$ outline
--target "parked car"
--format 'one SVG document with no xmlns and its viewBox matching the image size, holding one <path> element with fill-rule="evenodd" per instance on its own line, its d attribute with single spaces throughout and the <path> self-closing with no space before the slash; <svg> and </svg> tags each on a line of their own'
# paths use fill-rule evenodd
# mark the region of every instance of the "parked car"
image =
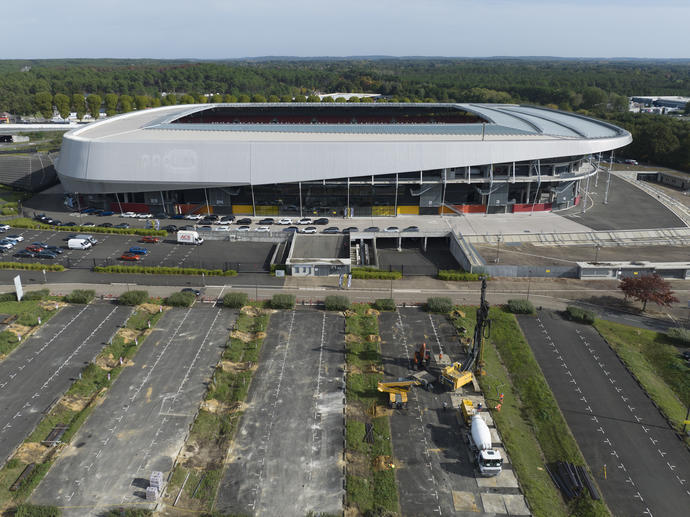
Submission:
<svg viewBox="0 0 690 517">
<path fill-rule="evenodd" d="M 174 232 L 178 231 L 178 227 L 175 225 L 168 225 L 162 228 L 166 231 L 169 232 Z"/>
<path fill-rule="evenodd" d="M 204 226 L 199 226 L 197 229 L 201 231 L 212 231 L 212 227 L 208 225 L 202 225 Z"/>
<path fill-rule="evenodd" d="M 119 223 L 121 224 L 114 225 L 113 228 L 122 229 L 129 229 L 130 227 L 131 226 L 127 223 Z"/>
<path fill-rule="evenodd" d="M 250 227 L 246 225 L 242 225 L 242 226 L 237 227 L 236 231 L 241 232 L 245 232 L 250 230 Z"/>
<path fill-rule="evenodd" d="M 94 227 L 97 225 L 93 222 L 89 222 L 91 221 L 83 223 L 79 226 L 86 227 Z M 74 224 L 67 224 L 71 226 Z"/>
<path fill-rule="evenodd" d="M 98 214 L 98 216 L 110 216 L 114 215 L 114 212 L 109 210 L 107 210 Z"/>
<path fill-rule="evenodd" d="M 418 226 L 408 226 L 402 231 L 405 232 L 418 232 L 420 231 Z"/>
<path fill-rule="evenodd" d="M 360 230 L 356 227 L 351 226 L 344 229 L 342 231 L 343 234 L 348 234 L 352 233 L 357 232 Z"/>
<path fill-rule="evenodd" d="M 394 226 L 388 226 L 384 231 L 384 232 L 389 233 L 397 233 L 400 231 L 398 227 Z"/>
<path fill-rule="evenodd" d="M 376 233 L 380 231 L 380 230 L 378 227 L 372 226 L 365 229 L 364 232 L 369 233 Z"/>
<path fill-rule="evenodd" d="M 212 227 L 212 231 L 230 231 L 231 229 L 231 227 L 227 225 L 218 225 L 220 226 L 216 226 Z"/>
<path fill-rule="evenodd" d="M 5 239 L 11 239 L 17 242 L 21 242 L 24 241 L 24 237 L 21 235 L 17 234 L 13 234 L 5 237 Z"/>
<path fill-rule="evenodd" d="M 95 211 L 95 209 L 90 207 L 88 207 L 81 209 L 81 213 L 87 214 L 91 213 Z"/>
<path fill-rule="evenodd" d="M 36 253 L 40 252 L 44 250 L 44 247 L 36 245 L 30 245 L 25 248 L 25 251 L 30 251 L 28 252 Z"/>
<path fill-rule="evenodd" d="M 297 221 L 297 224 L 302 225 L 308 225 L 313 224 L 313 222 L 311 218 L 302 218 Z"/>
<path fill-rule="evenodd" d="M 277 221 L 277 224 L 282 225 L 288 225 L 292 224 L 292 219 L 290 218 L 282 218 Z"/>
<path fill-rule="evenodd" d="M 48 250 L 43 250 L 37 253 L 36 254 L 36 258 L 40 258 L 53 259 L 57 257 L 57 254 L 54 253 Z"/>
<path fill-rule="evenodd" d="M 329 219 L 327 218 L 317 218 L 313 223 L 313 224 L 320 225 L 326 225 L 329 223 Z"/>
<path fill-rule="evenodd" d="M 336 227 L 328 227 L 322 231 L 322 233 L 327 234 L 336 234 L 340 233 L 339 229 Z"/>
<path fill-rule="evenodd" d="M 185 219 L 185 215 L 183 214 L 175 214 L 171 216 L 171 220 L 172 219 L 176 220 Z"/>
<path fill-rule="evenodd" d="M 153 236 L 143 236 L 140 241 L 140 242 L 145 243 L 152 243 L 156 244 L 161 242 L 161 238 Z"/>
<path fill-rule="evenodd" d="M 53 226 L 62 226 L 62 222 L 59 220 L 49 220 L 52 221 L 48 224 L 51 224 Z"/>
<path fill-rule="evenodd" d="M 196 221 L 203 219 L 204 216 L 201 214 L 186 214 L 184 217 L 184 219 L 191 220 L 198 220 Z"/>
<path fill-rule="evenodd" d="M 199 297 L 201 295 L 201 291 L 198 289 L 188 287 L 182 289 L 181 292 L 187 292 L 192 293 L 197 297 Z"/>
<path fill-rule="evenodd" d="M 128 252 L 126 252 L 122 254 L 120 258 L 123 260 L 130 261 L 137 261 L 141 259 L 141 255 L 134 253 Z"/>
<path fill-rule="evenodd" d="M 251 224 L 252 221 L 251 218 L 241 218 L 234 222 L 239 225 L 246 225 Z"/>
<path fill-rule="evenodd" d="M 284 232 L 292 233 L 296 233 L 299 232 L 299 228 L 295 226 L 290 226 L 283 229 Z"/>
<path fill-rule="evenodd" d="M 47 246 L 45 249 L 53 253 L 58 254 L 62 254 L 64 250 L 61 248 L 57 246 L 51 245 L 52 246 Z"/>
<path fill-rule="evenodd" d="M 168 215 L 167 214 L 163 212 L 161 212 L 154 214 L 154 216 L 157 219 L 167 219 L 168 217 Z"/>
<path fill-rule="evenodd" d="M 143 219 L 148 219 L 153 218 L 153 214 L 149 213 L 139 213 L 135 216 L 138 218 Z"/>
<path fill-rule="evenodd" d="M 147 255 L 149 252 L 147 248 L 135 246 L 136 247 L 130 247 L 129 252 L 129 253 L 133 253 L 139 255 Z"/>
<path fill-rule="evenodd" d="M 225 216 L 222 216 L 218 221 L 218 223 L 222 224 L 226 224 L 231 223 L 235 220 L 235 216 L 233 215 L 229 215 Z"/>
<path fill-rule="evenodd" d="M 42 242 L 38 241 L 30 243 L 33 246 L 35 246 L 43 248 L 47 248 L 49 245 L 49 244 Z"/>
<path fill-rule="evenodd" d="M 109 222 L 105 222 L 98 225 L 98 227 L 109 228 L 113 227 L 113 224 Z"/>
<path fill-rule="evenodd" d="M 13 255 L 16 257 L 33 258 L 35 258 L 36 254 L 36 253 L 26 250 L 21 250 Z"/>
<path fill-rule="evenodd" d="M 62 226 L 68 227 L 77 226 L 77 223 L 72 221 L 62 224 L 64 225 Z M 90 224 L 88 223 L 84 223 L 80 225 L 83 226 Z"/>
<path fill-rule="evenodd" d="M 132 218 L 136 217 L 137 214 L 134 212 L 129 211 L 120 214 L 120 217 L 125 218 Z"/>
<path fill-rule="evenodd" d="M 260 220 L 258 224 L 265 225 L 270 225 L 274 224 L 275 221 L 274 218 L 264 218 Z"/>
<path fill-rule="evenodd" d="M 317 233 L 317 230 L 315 226 L 311 226 L 304 228 L 301 232 L 301 233 L 306 234 L 313 234 Z"/>
<path fill-rule="evenodd" d="M 10 226 L 6 224 L 1 224 L 0 227 L 0 232 L 5 232 L 9 230 L 10 228 Z"/>
<path fill-rule="evenodd" d="M 269 226 L 259 226 L 255 228 L 254 231 L 259 232 L 270 232 L 270 230 Z"/>
<path fill-rule="evenodd" d="M 8 250 L 14 247 L 16 243 L 8 241 L 3 241 L 5 240 L 1 241 L 0 242 L 0 248 L 3 249 Z"/>
</svg>

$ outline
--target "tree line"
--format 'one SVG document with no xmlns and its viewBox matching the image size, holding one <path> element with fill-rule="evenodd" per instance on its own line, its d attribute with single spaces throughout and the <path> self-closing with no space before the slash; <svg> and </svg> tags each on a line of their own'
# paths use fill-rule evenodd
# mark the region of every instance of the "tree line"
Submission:
<svg viewBox="0 0 690 517">
<path fill-rule="evenodd" d="M 109 115 L 164 105 L 215 102 L 318 102 L 317 92 L 352 92 L 379 93 L 391 102 L 459 102 L 535 104 L 604 118 L 631 131 L 636 141 L 622 155 L 690 171 L 687 122 L 663 116 L 634 115 L 627 113 L 628 95 L 641 94 L 690 96 L 690 61 L 678 61 L 518 59 L 428 59 L 281 60 L 206 62 L 155 60 L 0 60 L 0 110 L 23 115 L 38 113 L 49 119 L 54 109 L 64 117 L 72 110 L 80 119 L 88 113 L 97 118 L 102 108 Z M 345 100 L 330 97 L 325 102 Z"/>
</svg>

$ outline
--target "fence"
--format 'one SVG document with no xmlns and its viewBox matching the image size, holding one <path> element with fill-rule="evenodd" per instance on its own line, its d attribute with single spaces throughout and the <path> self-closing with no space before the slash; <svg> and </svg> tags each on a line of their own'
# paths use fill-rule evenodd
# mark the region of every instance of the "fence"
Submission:
<svg viewBox="0 0 690 517">
<path fill-rule="evenodd" d="M 124 262 L 120 260 L 110 258 L 73 261 L 66 257 L 64 264 L 66 268 L 73 269 L 91 269 L 98 266 L 103 267 L 119 265 L 120 266 L 138 266 L 145 267 L 149 266 L 193 268 L 214 270 L 212 269 L 234 270 L 240 273 L 265 273 L 270 271 L 270 265 L 266 262 L 249 262 L 213 261 L 206 260 L 202 261 L 192 260 L 186 260 L 182 263 L 139 264 Z"/>
</svg>

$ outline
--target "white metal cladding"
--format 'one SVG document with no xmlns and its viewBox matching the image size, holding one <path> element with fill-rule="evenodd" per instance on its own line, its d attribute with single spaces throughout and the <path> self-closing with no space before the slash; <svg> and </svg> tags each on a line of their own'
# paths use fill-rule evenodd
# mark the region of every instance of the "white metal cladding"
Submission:
<svg viewBox="0 0 690 517">
<path fill-rule="evenodd" d="M 544 109 L 546 119 L 552 112 L 562 125 L 572 121 L 572 126 L 601 124 L 602 134 L 611 133 L 615 136 L 603 138 L 568 137 L 549 135 L 536 128 L 533 135 L 500 136 L 448 135 L 318 133 L 300 133 L 298 124 L 289 132 L 256 132 L 167 130 L 154 127 L 171 115 L 189 112 L 190 106 L 175 106 L 127 114 L 66 133 L 56 169 L 66 190 L 85 193 L 128 192 L 249 184 L 268 184 L 385 174 L 583 155 L 611 150 L 629 144 L 631 135 L 605 123 Z M 524 128 L 524 119 L 514 120 L 514 127 Z M 501 125 L 506 125 L 507 110 L 502 112 Z"/>
</svg>

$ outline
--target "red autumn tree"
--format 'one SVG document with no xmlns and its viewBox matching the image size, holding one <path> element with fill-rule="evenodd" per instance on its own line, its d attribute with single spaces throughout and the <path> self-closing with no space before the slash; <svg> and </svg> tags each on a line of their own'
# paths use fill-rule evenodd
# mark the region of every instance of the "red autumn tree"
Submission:
<svg viewBox="0 0 690 517">
<path fill-rule="evenodd" d="M 669 283 L 656 274 L 633 277 L 627 277 L 622 280 L 619 286 L 624 293 L 626 300 L 630 298 L 642 302 L 643 306 L 642 311 L 646 310 L 647 303 L 651 301 L 661 306 L 667 307 L 674 303 L 679 301 L 674 295 Z"/>
</svg>

